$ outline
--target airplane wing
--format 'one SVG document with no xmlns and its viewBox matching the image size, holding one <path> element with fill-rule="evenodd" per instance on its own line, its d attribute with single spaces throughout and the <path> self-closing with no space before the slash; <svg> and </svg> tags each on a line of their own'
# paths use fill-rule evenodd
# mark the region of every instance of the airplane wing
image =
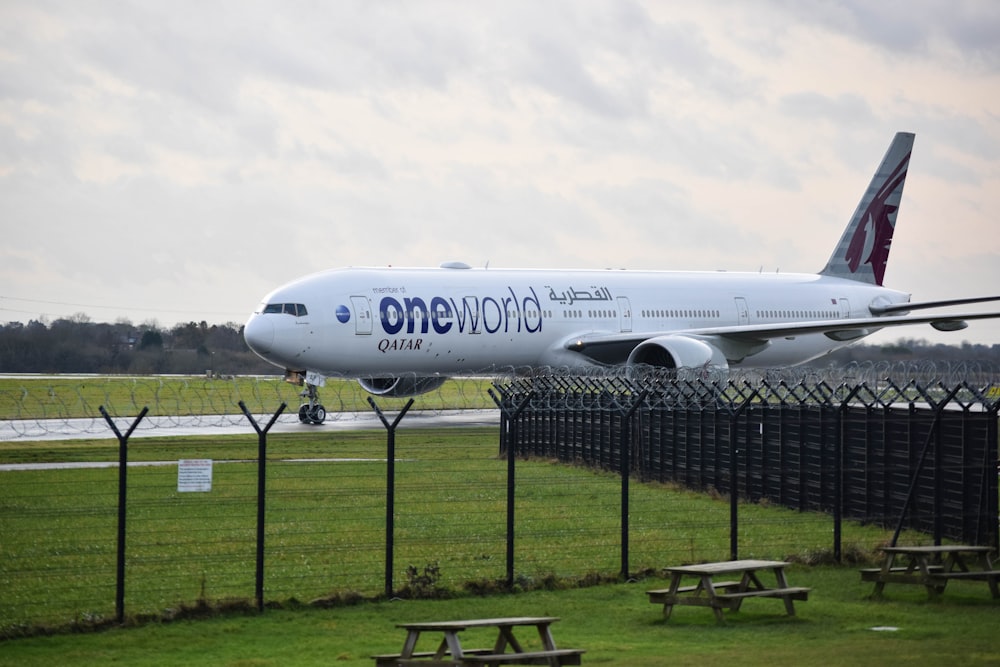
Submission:
<svg viewBox="0 0 1000 667">
<path fill-rule="evenodd" d="M 936 301 L 920 302 L 912 302 L 896 304 L 890 304 L 880 305 L 874 304 L 869 306 L 869 310 L 875 315 L 881 315 L 894 312 L 909 312 L 914 310 L 962 305 L 995 301 L 1000 301 L 1000 296 L 991 296 L 987 297 L 976 297 Z"/>
<path fill-rule="evenodd" d="M 831 320 L 698 328 L 635 333 L 584 334 L 567 340 L 564 345 L 565 349 L 583 354 L 601 363 L 609 364 L 624 363 L 632 349 L 644 341 L 662 336 L 677 336 L 704 339 L 718 338 L 728 350 L 742 350 L 741 358 L 762 351 L 772 339 L 791 338 L 808 334 L 823 334 L 832 340 L 845 342 L 859 339 L 887 327 L 920 324 L 928 324 L 941 331 L 956 331 L 966 328 L 966 321 L 1000 318 L 1000 312 L 921 315 L 917 316 L 890 316 Z M 904 304 L 909 308 L 931 307 L 920 304 Z"/>
</svg>

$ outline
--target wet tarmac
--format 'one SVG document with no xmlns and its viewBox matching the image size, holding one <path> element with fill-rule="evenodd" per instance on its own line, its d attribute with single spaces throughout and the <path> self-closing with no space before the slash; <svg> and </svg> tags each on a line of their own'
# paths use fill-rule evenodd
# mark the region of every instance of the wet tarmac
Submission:
<svg viewBox="0 0 1000 667">
<path fill-rule="evenodd" d="M 200 416 L 145 416 L 129 437 L 170 437 L 247 434 L 256 437 L 256 431 L 244 414 Z M 0 441 L 43 441 L 106 438 L 117 439 L 113 431 L 101 416 L 92 418 L 63 419 L 0 420 Z M 384 425 L 375 413 L 352 412 L 348 413 L 329 413 L 323 425 L 302 424 L 296 414 L 282 414 L 268 433 L 313 433 L 317 432 L 374 429 L 385 429 Z M 499 426 L 500 410 L 411 411 L 401 419 L 396 429 L 453 426 Z M 119 417 L 114 420 L 119 431 L 125 435 L 136 417 Z M 273 415 L 253 415 L 259 427 L 264 429 Z M 396 413 L 386 412 L 385 416 L 390 422 L 395 419 Z"/>
</svg>

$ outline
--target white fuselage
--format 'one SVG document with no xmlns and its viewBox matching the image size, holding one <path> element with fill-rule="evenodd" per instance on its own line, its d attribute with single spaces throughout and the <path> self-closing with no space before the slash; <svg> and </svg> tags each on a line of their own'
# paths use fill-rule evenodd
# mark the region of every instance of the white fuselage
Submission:
<svg viewBox="0 0 1000 667">
<path fill-rule="evenodd" d="M 245 340 L 258 354 L 278 366 L 346 377 L 362 377 L 408 373 L 435 375 L 469 374 L 504 368 L 593 365 L 592 359 L 566 347 L 574 338 L 592 336 L 682 334 L 696 336 L 730 334 L 772 324 L 871 318 L 869 303 L 906 303 L 908 294 L 865 283 L 821 275 L 712 272 L 533 270 L 446 268 L 345 268 L 310 275 L 272 291 L 247 322 Z M 817 332 L 773 338 L 744 358 L 730 358 L 729 363 L 758 366 L 782 366 L 805 362 L 846 344 Z"/>
</svg>

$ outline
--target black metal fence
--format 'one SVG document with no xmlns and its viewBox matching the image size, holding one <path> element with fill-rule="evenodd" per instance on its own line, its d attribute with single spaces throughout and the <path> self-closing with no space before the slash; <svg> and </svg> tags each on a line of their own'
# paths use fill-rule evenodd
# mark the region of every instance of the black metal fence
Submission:
<svg viewBox="0 0 1000 667">
<path fill-rule="evenodd" d="M 652 373 L 585 376 L 552 372 L 495 378 L 493 399 L 501 408 L 501 446 L 507 456 L 497 457 L 496 442 L 480 433 L 420 443 L 402 409 L 387 427 L 386 439 L 321 429 L 323 443 L 290 435 L 271 437 L 244 410 L 245 437 L 176 439 L 119 437 L 117 462 L 107 460 L 106 446 L 29 444 L 31 462 L 0 468 L 0 636 L 15 634 L 33 623 L 91 622 L 131 615 L 165 614 L 188 605 L 234 600 L 260 607 L 275 600 L 319 601 L 400 593 L 401 589 L 532 584 L 554 578 L 630 575 L 678 562 L 717 560 L 730 556 L 784 558 L 840 548 L 840 542 L 866 552 L 886 543 L 888 531 L 915 528 L 936 538 L 997 545 L 997 419 L 1000 383 L 961 372 L 960 378 L 887 382 L 880 373 L 863 377 L 761 375 L 720 378 L 669 378 Z M 210 490 L 181 489 L 184 473 L 213 461 Z M 711 493 L 665 492 L 657 482 Z M 540 456 L 583 466 L 552 465 Z M 729 507 L 715 499 L 728 494 Z"/>
<path fill-rule="evenodd" d="M 627 374 L 538 374 L 496 382 L 503 404 L 525 403 L 516 423 L 503 421 L 502 442 L 521 455 L 549 457 L 615 471 L 646 481 L 672 482 L 695 489 L 710 490 L 753 502 L 766 501 L 802 511 L 820 511 L 834 515 L 834 551 L 838 554 L 841 519 L 861 520 L 896 530 L 915 529 L 934 537 L 976 544 L 997 545 L 998 411 L 1000 407 L 1000 382 L 975 376 L 946 385 L 942 380 L 844 380 L 832 385 L 829 377 L 804 374 L 793 378 L 778 373 L 719 378 L 680 378 L 649 370 Z"/>
</svg>

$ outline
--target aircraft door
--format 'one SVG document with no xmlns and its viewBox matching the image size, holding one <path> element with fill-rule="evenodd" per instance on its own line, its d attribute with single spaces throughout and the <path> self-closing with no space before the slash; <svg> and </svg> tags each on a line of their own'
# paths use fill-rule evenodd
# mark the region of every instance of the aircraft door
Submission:
<svg viewBox="0 0 1000 667">
<path fill-rule="evenodd" d="M 735 297 L 735 301 L 738 319 L 738 326 L 744 326 L 749 324 L 749 311 L 745 297 Z"/>
<path fill-rule="evenodd" d="M 463 298 L 463 315 L 468 318 L 469 322 L 468 330 L 470 334 L 479 334 L 482 332 L 481 321 L 481 311 L 479 299 L 474 296 L 468 296 Z"/>
<path fill-rule="evenodd" d="M 846 319 L 850 318 L 851 312 L 849 301 L 847 298 L 839 298 L 840 313 L 840 317 Z"/>
<path fill-rule="evenodd" d="M 617 299 L 619 312 L 620 326 L 620 331 L 624 333 L 631 332 L 632 330 L 632 314 L 629 299 L 625 297 L 618 296 Z"/>
<path fill-rule="evenodd" d="M 369 300 L 363 296 L 352 296 L 351 299 L 355 316 L 356 330 L 356 335 L 371 335 L 373 326 L 371 310 Z"/>
</svg>

